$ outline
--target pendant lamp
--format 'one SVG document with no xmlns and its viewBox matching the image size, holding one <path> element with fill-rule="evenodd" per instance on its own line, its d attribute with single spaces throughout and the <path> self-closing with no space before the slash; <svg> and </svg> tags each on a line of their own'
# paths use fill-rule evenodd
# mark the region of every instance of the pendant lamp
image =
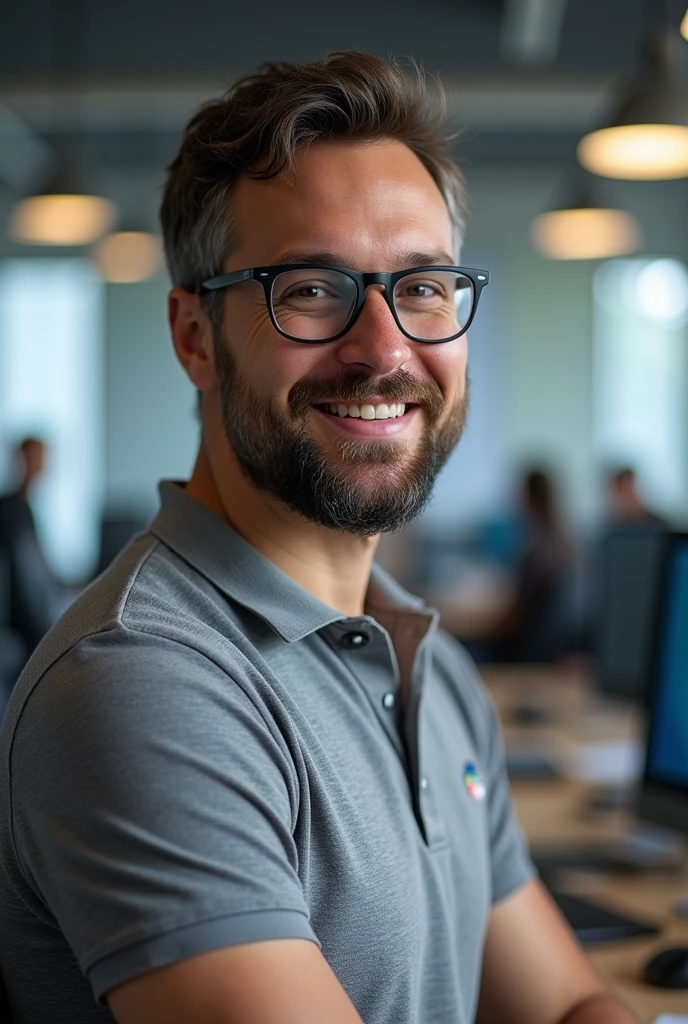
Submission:
<svg viewBox="0 0 688 1024">
<path fill-rule="evenodd" d="M 93 252 L 93 259 L 103 279 L 109 283 L 125 284 L 142 282 L 153 276 L 162 265 L 162 245 L 159 237 L 149 232 L 140 230 L 124 230 L 107 235 L 98 243 Z"/>
<path fill-rule="evenodd" d="M 575 191 L 571 190 L 565 200 L 535 218 L 531 225 L 531 238 L 536 248 L 545 258 L 561 260 L 600 259 L 629 254 L 636 251 L 640 244 L 640 229 L 634 216 L 629 212 L 599 203 L 592 184 L 579 178 Z"/>
<path fill-rule="evenodd" d="M 606 177 L 636 180 L 661 180 L 688 176 L 688 46 L 675 29 L 664 29 L 653 34 L 646 45 L 643 72 L 627 91 L 607 125 L 588 134 L 581 139 L 577 148 L 578 160 L 587 170 Z"/>
</svg>

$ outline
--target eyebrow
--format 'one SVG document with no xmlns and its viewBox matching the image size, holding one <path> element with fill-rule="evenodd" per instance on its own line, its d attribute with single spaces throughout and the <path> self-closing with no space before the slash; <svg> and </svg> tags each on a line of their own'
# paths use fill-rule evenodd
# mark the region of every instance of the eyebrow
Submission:
<svg viewBox="0 0 688 1024">
<path fill-rule="evenodd" d="M 274 261 L 274 265 L 289 264 L 311 264 L 332 265 L 346 267 L 347 259 L 341 255 L 328 250 L 294 250 L 285 251 Z M 394 261 L 397 269 L 409 269 L 420 266 L 445 265 L 455 265 L 452 257 L 440 248 L 429 252 L 409 251 L 397 255 Z"/>
</svg>

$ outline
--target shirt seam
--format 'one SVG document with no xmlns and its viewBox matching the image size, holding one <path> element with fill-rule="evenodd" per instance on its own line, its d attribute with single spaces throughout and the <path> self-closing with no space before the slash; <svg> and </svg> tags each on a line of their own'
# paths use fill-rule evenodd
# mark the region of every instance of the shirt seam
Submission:
<svg viewBox="0 0 688 1024">
<path fill-rule="evenodd" d="M 84 964 L 83 972 L 88 975 L 106 961 L 136 947 L 160 940 L 191 928 L 198 927 L 214 922 L 227 921 L 241 917 L 263 914 L 280 913 L 295 913 L 302 917 L 310 924 L 309 914 L 302 908 L 272 906 L 268 907 L 228 911 L 199 919 L 177 924 L 142 938 L 133 940 L 118 948 L 104 953 L 98 953 L 88 965 Z"/>
</svg>

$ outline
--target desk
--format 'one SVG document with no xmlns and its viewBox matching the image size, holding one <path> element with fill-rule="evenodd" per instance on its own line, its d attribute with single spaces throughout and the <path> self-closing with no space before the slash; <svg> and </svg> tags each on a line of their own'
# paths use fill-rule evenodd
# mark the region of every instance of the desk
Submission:
<svg viewBox="0 0 688 1024">
<path fill-rule="evenodd" d="M 653 988 L 641 982 L 641 966 L 653 952 L 670 945 L 688 945 L 688 921 L 673 914 L 673 906 L 688 895 L 688 860 L 683 870 L 675 874 L 647 873 L 629 876 L 571 874 L 570 891 L 599 900 L 615 910 L 657 922 L 662 928 L 661 935 L 631 939 L 588 948 L 589 957 L 611 991 L 628 1004 L 643 1024 L 648 1024 L 661 1013 L 688 1013 L 688 991 Z M 506 744 L 529 742 L 562 751 L 584 740 L 630 739 L 641 735 L 641 724 L 633 710 L 600 703 L 581 672 L 537 668 L 488 666 L 482 673 L 503 720 Z M 619 836 L 632 822 L 628 812 L 615 811 L 595 816 L 585 813 L 586 798 L 592 789 L 588 783 L 568 781 L 514 782 L 512 789 L 518 817 L 530 841 L 602 840 Z M 521 727 L 510 724 L 510 710 L 524 701 L 534 701 L 549 709 L 553 720 L 546 725 Z"/>
</svg>

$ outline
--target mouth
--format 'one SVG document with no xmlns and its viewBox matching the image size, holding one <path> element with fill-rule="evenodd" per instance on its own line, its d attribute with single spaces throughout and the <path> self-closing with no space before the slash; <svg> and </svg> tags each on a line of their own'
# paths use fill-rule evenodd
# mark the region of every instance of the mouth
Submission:
<svg viewBox="0 0 688 1024">
<path fill-rule="evenodd" d="M 380 402 L 346 403 L 341 402 L 335 403 L 327 402 L 316 404 L 314 408 L 326 415 L 342 419 L 360 419 L 366 421 L 378 421 L 399 419 L 407 415 L 418 406 L 413 403 L 389 403 Z"/>
<path fill-rule="evenodd" d="M 399 437 L 407 433 L 420 411 L 420 407 L 414 403 L 386 403 L 379 400 L 359 403 L 330 402 L 318 403 L 311 407 L 320 421 L 325 423 L 329 429 L 341 434 L 372 438 L 386 438 Z"/>
</svg>

